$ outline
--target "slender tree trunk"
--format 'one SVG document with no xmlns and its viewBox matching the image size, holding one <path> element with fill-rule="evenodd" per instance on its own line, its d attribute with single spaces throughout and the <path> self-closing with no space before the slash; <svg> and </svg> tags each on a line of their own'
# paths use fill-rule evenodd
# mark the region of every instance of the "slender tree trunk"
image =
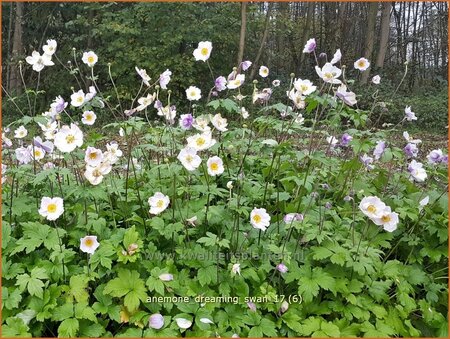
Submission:
<svg viewBox="0 0 450 339">
<path fill-rule="evenodd" d="M 369 7 L 367 23 L 366 45 L 365 48 L 364 57 L 371 60 L 374 47 L 375 32 L 376 20 L 378 9 L 378 2 L 370 2 Z M 367 70 L 362 73 L 361 79 L 361 83 L 365 84 L 368 80 L 370 72 L 370 66 Z"/>
<path fill-rule="evenodd" d="M 9 3 L 10 9 L 8 25 L 7 49 L 7 74 L 5 88 L 9 89 L 8 90 L 9 92 L 10 88 L 11 66 L 11 43 L 12 27 L 14 12 L 14 5 L 13 3 Z"/>
<path fill-rule="evenodd" d="M 240 33 L 239 48 L 237 60 L 237 64 L 239 67 L 239 64 L 243 61 L 243 57 L 245 45 L 246 26 L 247 6 L 247 2 L 242 2 L 241 5 L 241 26 Z"/>
<path fill-rule="evenodd" d="M 257 54 L 253 62 L 253 64 L 250 76 L 250 80 L 253 80 L 256 73 L 256 71 L 259 65 L 259 62 L 267 40 L 269 31 L 270 17 L 272 11 L 273 5 L 271 1 L 268 5 L 268 7 L 265 20 L 265 25 L 264 30 L 259 49 L 258 50 Z"/>
<path fill-rule="evenodd" d="M 390 30 L 390 15 L 392 7 L 392 3 L 388 2 L 384 2 L 383 4 L 381 24 L 380 31 L 380 43 L 376 61 L 376 68 L 383 68 L 388 45 Z"/>
<path fill-rule="evenodd" d="M 304 28 L 301 42 L 302 42 L 301 46 L 300 46 L 302 50 L 306 42 L 309 38 L 309 34 L 311 30 L 312 23 L 314 16 L 315 6 L 315 2 L 308 2 L 307 9 L 306 19 L 306 23 Z M 305 53 L 301 53 L 300 62 L 300 64 L 302 64 L 305 57 Z"/>
<path fill-rule="evenodd" d="M 12 65 L 10 83 L 10 88 L 12 93 L 19 94 L 22 88 L 21 85 L 20 75 L 18 67 L 18 62 L 21 58 L 21 54 L 23 53 L 23 49 L 22 34 L 23 36 L 22 22 L 24 3 L 22 2 L 16 2 L 16 6 L 15 19 L 13 40 L 12 53 Z"/>
</svg>

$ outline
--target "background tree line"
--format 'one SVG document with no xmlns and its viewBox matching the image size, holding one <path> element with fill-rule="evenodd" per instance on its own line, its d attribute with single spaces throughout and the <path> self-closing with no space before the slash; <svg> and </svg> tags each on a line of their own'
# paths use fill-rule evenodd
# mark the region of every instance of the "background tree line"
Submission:
<svg viewBox="0 0 450 339">
<path fill-rule="evenodd" d="M 406 60 L 409 69 L 399 92 L 406 96 L 414 94 L 420 103 L 431 94 L 436 99 L 426 105 L 446 117 L 448 60 L 448 2 L 374 2 L 370 3 L 332 2 L 178 3 L 2 3 L 2 72 L 2 85 L 10 94 L 18 96 L 23 90 L 18 63 L 34 50 L 40 50 L 48 38 L 58 40 L 58 59 L 74 71 L 88 72 L 82 65 L 78 68 L 73 58 L 74 52 L 80 64 L 81 52 L 93 49 L 99 56 L 102 66 L 95 68 L 99 75 L 99 83 L 109 89 L 106 63 L 111 62 L 112 76 L 117 79 L 120 96 L 129 100 L 140 85 L 133 66 L 145 67 L 153 80 L 168 67 L 173 73 L 172 90 L 182 97 L 185 87 L 195 83 L 207 92 L 213 83 L 207 64 L 195 63 L 192 51 L 200 40 L 213 41 L 213 57 L 210 61 L 216 75 L 226 75 L 242 60 L 251 60 L 253 64 L 249 77 L 256 78 L 259 65 L 268 65 L 272 79 L 288 80 L 289 74 L 315 79 L 314 66 L 316 62 L 313 55 L 301 53 L 306 40 L 312 37 L 316 39 L 319 62 L 331 59 L 336 49 L 341 49 L 347 74 L 359 78 L 354 87 L 367 83 L 373 75 L 380 74 L 382 78 L 381 91 L 392 92 L 404 75 Z M 40 80 L 45 91 L 38 103 L 43 111 L 56 95 L 70 96 L 71 91 L 65 71 L 62 67 L 55 68 Z M 362 55 L 371 61 L 371 69 L 361 75 L 353 69 L 353 62 Z M 26 82 L 32 84 L 37 81 L 37 74 L 25 66 L 24 77 Z M 199 79 L 205 79 L 204 83 L 198 84 Z"/>
</svg>

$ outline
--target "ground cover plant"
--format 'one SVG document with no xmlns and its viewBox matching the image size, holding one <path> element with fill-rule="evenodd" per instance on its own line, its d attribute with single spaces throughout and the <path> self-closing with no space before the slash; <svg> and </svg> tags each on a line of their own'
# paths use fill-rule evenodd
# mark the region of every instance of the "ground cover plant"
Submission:
<svg viewBox="0 0 450 339">
<path fill-rule="evenodd" d="M 300 74 L 290 74 L 285 82 L 270 76 L 270 65 L 258 67 L 259 78 L 251 83 L 246 77 L 253 63 L 244 60 L 227 74 L 215 74 L 208 60 L 214 57 L 214 42 L 201 41 L 192 53 L 198 67 L 209 68 L 211 79 L 199 79 L 186 89 L 184 97 L 174 97 L 170 89 L 171 78 L 184 76 L 165 69 L 130 68 L 141 87 L 129 102 L 117 96 L 104 96 L 97 83 L 99 67 L 114 87 L 119 80 L 112 77 L 111 66 L 93 51 L 74 51 L 71 65 L 59 63 L 57 41 L 49 39 L 41 51 L 36 51 L 20 64 L 20 69 L 33 68 L 39 79 L 58 67 L 66 68 L 67 76 L 60 85 L 73 88 L 71 98 L 56 97 L 45 113 L 36 112 L 36 99 L 45 89 L 27 86 L 27 104 L 15 107 L 24 116 L 2 129 L 2 308 L 4 337 L 299 337 L 392 337 L 447 336 L 447 272 L 448 212 L 447 151 L 436 148 L 424 154 L 420 150 L 427 142 L 410 133 L 417 118 L 414 106 L 403 107 L 400 119 L 387 122 L 383 131 L 372 127 L 380 120 L 375 110 L 384 104 L 376 95 L 369 110 L 358 109 L 358 96 L 350 90 L 354 81 L 346 77 L 346 68 L 366 71 L 371 61 L 361 57 L 351 65 L 341 65 L 342 50 L 338 49 L 330 60 L 317 59 L 315 38 L 307 40 L 303 52 L 317 61 L 314 78 L 306 79 Z M 363 91 L 374 94 L 382 78 L 375 75 Z M 110 114 L 110 123 L 97 126 L 96 114 Z M 180 102 L 188 103 L 184 112 L 176 110 Z"/>
</svg>

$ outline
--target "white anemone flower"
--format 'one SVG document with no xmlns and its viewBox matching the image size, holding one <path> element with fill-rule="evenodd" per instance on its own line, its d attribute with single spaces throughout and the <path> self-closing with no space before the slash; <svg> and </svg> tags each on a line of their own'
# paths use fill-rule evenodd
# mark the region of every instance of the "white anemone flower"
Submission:
<svg viewBox="0 0 450 339">
<path fill-rule="evenodd" d="M 135 69 L 138 74 L 142 79 L 143 83 L 147 86 L 151 86 L 150 85 L 149 81 L 151 80 L 150 75 L 149 77 L 145 69 L 139 69 L 136 65 Z"/>
<path fill-rule="evenodd" d="M 85 161 L 88 166 L 96 167 L 97 166 L 103 161 L 103 154 L 101 150 L 94 147 L 88 146 L 85 153 Z"/>
<path fill-rule="evenodd" d="M 82 61 L 90 67 L 92 67 L 96 64 L 98 60 L 98 56 L 92 51 L 88 51 L 90 52 L 84 52 L 82 57 Z"/>
<path fill-rule="evenodd" d="M 223 163 L 222 159 L 217 156 L 212 156 L 214 157 L 209 158 L 207 162 L 207 171 L 209 175 L 214 176 L 222 174 L 224 171 Z"/>
<path fill-rule="evenodd" d="M 169 197 L 160 192 L 156 192 L 153 196 L 148 199 L 148 202 L 150 206 L 150 211 L 149 209 L 150 214 L 157 215 L 163 212 L 168 206 L 170 202 L 170 201 Z"/>
<path fill-rule="evenodd" d="M 397 225 L 399 222 L 399 218 L 397 213 L 396 212 L 392 212 L 390 207 L 388 205 L 383 211 L 381 217 L 372 219 L 372 220 L 375 224 L 379 226 L 383 226 L 384 230 L 391 232 L 395 231 L 397 229 Z"/>
<path fill-rule="evenodd" d="M 87 100 L 86 101 L 86 96 L 82 89 L 77 92 L 72 94 L 71 97 L 71 105 L 75 107 L 79 107 L 83 105 Z"/>
<path fill-rule="evenodd" d="M 295 79 L 294 84 L 293 82 L 294 87 L 301 95 L 306 96 L 312 93 L 316 90 L 317 87 L 313 85 L 313 84 L 310 80 L 306 79 L 305 80 L 299 79 Z"/>
<path fill-rule="evenodd" d="M 66 125 L 61 128 L 55 135 L 54 140 L 54 144 L 61 152 L 68 153 L 73 151 L 77 147 L 81 147 L 83 143 L 83 134 L 81 130 L 80 130 L 78 126 L 72 123 L 70 127 Z"/>
<path fill-rule="evenodd" d="M 240 263 L 236 263 L 232 265 L 231 273 L 232 272 L 234 274 L 240 275 Z"/>
<path fill-rule="evenodd" d="M 208 126 L 210 119 L 207 115 L 201 115 L 197 117 L 196 117 L 193 122 L 192 125 L 196 130 L 203 132 L 208 132 L 212 129 Z"/>
<path fill-rule="evenodd" d="M 265 66 L 260 66 L 259 71 L 259 75 L 264 78 L 266 78 L 269 74 L 269 69 Z"/>
<path fill-rule="evenodd" d="M 26 128 L 22 125 L 21 126 L 17 128 L 14 132 L 14 137 L 18 139 L 21 139 L 27 136 L 28 132 Z"/>
<path fill-rule="evenodd" d="M 156 93 L 152 93 L 154 94 L 149 94 L 145 97 L 142 97 L 138 99 L 139 106 L 135 109 L 138 111 L 141 111 L 148 107 L 148 106 L 152 104 L 156 97 Z"/>
<path fill-rule="evenodd" d="M 196 61 L 202 61 L 206 62 L 209 58 L 212 50 L 212 43 L 208 41 L 200 41 L 198 45 L 197 49 L 194 50 L 193 55 L 194 56 Z"/>
<path fill-rule="evenodd" d="M 373 75 L 371 82 L 372 80 L 372 83 L 377 85 L 380 84 L 381 78 L 379 75 L 375 75 L 374 77 Z"/>
<path fill-rule="evenodd" d="M 47 40 L 47 44 L 42 47 L 45 54 L 45 55 L 52 56 L 55 52 L 57 47 L 57 43 L 55 40 L 51 39 L 49 40 Z"/>
<path fill-rule="evenodd" d="M 96 236 L 86 236 L 82 238 L 80 238 L 80 250 L 85 253 L 92 254 L 95 252 L 95 251 L 100 245 L 98 241 Z"/>
<path fill-rule="evenodd" d="M 219 131 L 223 132 L 227 131 L 227 126 L 228 124 L 227 119 L 222 117 L 220 113 L 216 113 L 211 120 L 212 125 Z"/>
<path fill-rule="evenodd" d="M 270 224 L 270 219 L 271 219 L 270 215 L 266 212 L 266 209 L 262 208 L 254 208 L 251 212 L 250 217 L 250 221 L 253 227 L 260 230 L 265 231 Z"/>
<path fill-rule="evenodd" d="M 92 111 L 85 111 L 82 116 L 82 118 L 81 120 L 83 124 L 88 125 L 93 125 L 95 122 L 97 117 L 95 113 Z"/>
<path fill-rule="evenodd" d="M 362 57 L 354 62 L 354 68 L 360 70 L 360 71 L 364 71 L 368 69 L 370 67 L 370 63 L 367 59 Z"/>
<path fill-rule="evenodd" d="M 196 149 L 189 147 L 185 147 L 187 148 L 182 149 L 178 155 L 177 158 L 188 171 L 193 171 L 199 167 L 201 163 L 201 159 L 197 154 L 197 153 Z"/>
<path fill-rule="evenodd" d="M 175 320 L 179 328 L 183 329 L 187 329 L 191 327 L 192 325 L 192 321 L 188 320 L 184 318 L 177 318 Z"/>
<path fill-rule="evenodd" d="M 189 101 L 198 101 L 201 97 L 201 91 L 198 87 L 194 86 L 190 86 L 185 92 L 186 92 L 186 96 Z"/>
<path fill-rule="evenodd" d="M 382 216 L 386 207 L 386 206 L 378 197 L 374 196 L 370 196 L 368 197 L 364 197 L 361 201 L 359 205 L 360 210 L 367 216 L 372 219 L 383 217 Z"/>
<path fill-rule="evenodd" d="M 235 89 L 239 87 L 244 83 L 245 79 L 245 75 L 243 74 L 239 74 L 234 78 L 229 80 L 227 84 L 227 88 L 230 89 Z"/>
<path fill-rule="evenodd" d="M 213 146 L 216 142 L 216 140 L 212 138 L 211 132 L 205 132 L 201 134 L 196 134 L 192 136 L 187 138 L 187 140 L 188 146 L 200 151 L 208 149 Z"/>
<path fill-rule="evenodd" d="M 342 73 L 341 69 L 338 68 L 330 63 L 326 63 L 322 68 L 315 66 L 315 69 L 320 78 L 322 78 L 325 82 L 333 84 L 341 84 L 341 81 L 338 79 Z"/>
<path fill-rule="evenodd" d="M 104 176 L 108 174 L 111 171 L 112 167 L 110 163 L 108 162 L 103 162 L 98 165 L 94 167 L 95 166 L 91 166 L 87 165 L 84 174 L 85 178 L 93 185 L 99 185 L 103 180 Z"/>
<path fill-rule="evenodd" d="M 331 61 L 329 62 L 333 65 L 340 61 L 342 56 L 341 51 L 340 49 L 337 49 Z"/>
<path fill-rule="evenodd" d="M 63 199 L 58 197 L 51 198 L 49 197 L 43 197 L 41 200 L 41 206 L 40 204 L 39 214 L 44 217 L 48 220 L 53 221 L 59 218 L 63 213 L 64 212 Z"/>
<path fill-rule="evenodd" d="M 34 71 L 39 72 L 43 70 L 45 66 L 53 66 L 54 64 L 51 60 L 51 56 L 45 54 L 45 53 L 41 56 L 39 52 L 33 51 L 31 56 L 26 57 L 26 62 L 31 65 Z"/>
</svg>

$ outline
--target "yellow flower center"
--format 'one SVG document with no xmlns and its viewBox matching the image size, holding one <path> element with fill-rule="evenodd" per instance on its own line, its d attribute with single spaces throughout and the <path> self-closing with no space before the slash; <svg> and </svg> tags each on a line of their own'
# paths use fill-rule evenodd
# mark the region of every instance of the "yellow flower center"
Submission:
<svg viewBox="0 0 450 339">
<path fill-rule="evenodd" d="M 40 157 L 41 155 L 41 151 L 39 150 L 35 150 L 34 154 L 36 158 L 37 157 Z"/>
<path fill-rule="evenodd" d="M 210 166 L 211 170 L 216 171 L 219 169 L 219 165 L 216 163 L 214 162 L 210 164 Z"/>
<path fill-rule="evenodd" d="M 364 67 L 365 66 L 365 62 L 362 60 L 358 62 L 358 66 L 360 67 Z"/>
<path fill-rule="evenodd" d="M 390 222 L 391 221 L 391 217 L 389 215 L 385 215 L 381 217 L 381 221 L 384 223 Z"/>
<path fill-rule="evenodd" d="M 196 141 L 197 146 L 199 146 L 199 147 L 204 145 L 206 141 L 205 140 L 205 139 L 200 137 L 200 139 L 199 137 Z"/>
<path fill-rule="evenodd" d="M 302 85 L 301 88 L 302 91 L 304 91 L 308 90 L 308 86 L 306 85 Z"/>
<path fill-rule="evenodd" d="M 91 114 L 87 114 L 89 115 L 86 115 L 86 120 L 89 121 L 93 120 L 93 116 Z"/>
<path fill-rule="evenodd" d="M 92 174 L 94 177 L 98 177 L 102 176 L 102 173 L 97 169 L 95 169 L 92 173 Z"/>
<path fill-rule="evenodd" d="M 83 97 L 79 96 L 79 98 L 78 96 L 76 100 L 78 101 L 76 102 L 81 102 L 79 103 L 83 102 Z"/>
<path fill-rule="evenodd" d="M 259 223 L 261 220 L 262 219 L 260 215 L 257 214 L 253 216 L 253 220 L 255 223 Z"/>
<path fill-rule="evenodd" d="M 88 63 L 94 63 L 95 60 L 93 56 L 89 56 L 87 59 Z"/>
<path fill-rule="evenodd" d="M 187 162 L 191 163 L 193 160 L 193 156 L 191 155 L 187 155 L 185 159 Z"/>
<path fill-rule="evenodd" d="M 72 135 L 67 135 L 66 138 L 66 142 L 69 144 L 73 143 L 75 141 L 75 137 Z"/>
<path fill-rule="evenodd" d="M 192 97 L 196 96 L 196 91 L 191 91 L 190 94 L 191 98 Z"/>
<path fill-rule="evenodd" d="M 55 203 L 50 203 L 47 207 L 48 214 L 49 213 L 55 213 L 57 209 L 57 207 Z"/>
<path fill-rule="evenodd" d="M 201 53 L 203 56 L 207 56 L 209 51 L 208 50 L 207 48 L 203 48 L 201 49 Z"/>
<path fill-rule="evenodd" d="M 90 238 L 86 238 L 84 242 L 85 246 L 90 247 L 92 247 L 94 243 L 94 241 Z"/>
<path fill-rule="evenodd" d="M 333 74 L 328 72 L 326 73 L 324 73 L 324 77 L 327 79 L 329 79 L 333 78 Z"/>
<path fill-rule="evenodd" d="M 97 153 L 96 152 L 92 152 L 89 154 L 89 158 L 92 160 L 98 159 L 97 158 Z"/>
<path fill-rule="evenodd" d="M 371 213 L 375 213 L 377 209 L 376 208 L 374 205 L 369 205 L 367 208 L 367 210 Z"/>
<path fill-rule="evenodd" d="M 164 201 L 162 200 L 158 200 L 156 205 L 158 208 L 162 208 L 164 205 Z"/>
</svg>

